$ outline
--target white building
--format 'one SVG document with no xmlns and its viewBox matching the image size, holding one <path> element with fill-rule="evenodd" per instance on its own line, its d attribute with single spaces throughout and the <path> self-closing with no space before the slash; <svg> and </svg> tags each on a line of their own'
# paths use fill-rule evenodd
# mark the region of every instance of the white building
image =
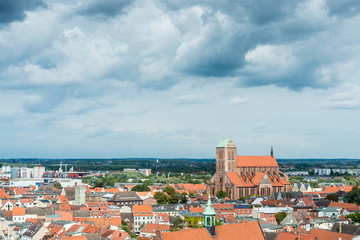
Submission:
<svg viewBox="0 0 360 240">
<path fill-rule="evenodd" d="M 44 173 L 45 173 L 45 167 L 42 167 L 39 163 L 39 165 L 34 167 L 34 172 L 33 177 L 36 178 L 42 178 Z"/>
<path fill-rule="evenodd" d="M 153 213 L 151 205 L 133 205 L 134 226 L 134 231 L 139 233 L 143 226 L 144 226 L 149 223 L 155 223 L 154 213 Z"/>
</svg>

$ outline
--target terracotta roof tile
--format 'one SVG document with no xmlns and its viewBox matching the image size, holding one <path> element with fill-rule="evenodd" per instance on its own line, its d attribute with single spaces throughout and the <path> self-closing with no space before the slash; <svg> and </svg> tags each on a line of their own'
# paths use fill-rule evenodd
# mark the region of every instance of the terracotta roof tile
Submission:
<svg viewBox="0 0 360 240">
<path fill-rule="evenodd" d="M 270 156 L 237 156 L 237 167 L 278 167 L 278 165 L 276 159 Z"/>
<path fill-rule="evenodd" d="M 314 236 L 318 238 L 318 240 L 337 240 L 341 238 L 343 240 L 350 240 L 355 236 L 353 235 L 347 234 L 334 232 L 326 230 L 315 228 L 313 228 L 310 235 Z"/>
<path fill-rule="evenodd" d="M 245 182 L 241 176 L 240 178 L 236 172 L 226 172 L 226 174 L 229 179 L 232 183 L 238 187 L 253 187 L 254 185 L 249 181 Z"/>
<path fill-rule="evenodd" d="M 12 211 L 12 215 L 15 216 L 21 215 L 25 215 L 25 208 L 21 207 L 13 207 Z"/>
<path fill-rule="evenodd" d="M 213 239 L 205 228 L 194 229 L 182 231 L 172 232 L 165 232 L 161 233 L 163 240 L 181 240 L 186 239 L 209 240 L 226 240 L 230 239 L 235 240 L 239 239 L 244 240 L 265 240 L 260 226 L 256 220 L 252 222 L 240 223 L 217 226 L 216 225 L 215 230 L 216 235 Z"/>
<path fill-rule="evenodd" d="M 153 214 L 152 207 L 149 205 L 133 205 L 133 215 L 136 216 L 153 216 Z"/>
</svg>

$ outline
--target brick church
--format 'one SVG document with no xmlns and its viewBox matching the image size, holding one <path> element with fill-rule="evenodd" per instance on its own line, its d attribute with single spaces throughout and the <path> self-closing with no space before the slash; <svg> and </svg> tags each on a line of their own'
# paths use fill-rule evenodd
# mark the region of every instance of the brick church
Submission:
<svg viewBox="0 0 360 240">
<path fill-rule="evenodd" d="M 216 147 L 216 171 L 208 183 L 208 189 L 212 195 L 216 195 L 217 191 L 222 190 L 226 191 L 228 194 L 230 199 L 238 199 L 241 197 L 247 197 L 253 195 L 267 196 L 271 195 L 275 192 L 286 192 L 291 191 L 291 186 L 288 180 L 288 176 L 281 172 L 275 158 L 274 158 L 272 148 L 270 156 L 237 156 L 237 147 L 231 139 L 222 139 Z"/>
</svg>

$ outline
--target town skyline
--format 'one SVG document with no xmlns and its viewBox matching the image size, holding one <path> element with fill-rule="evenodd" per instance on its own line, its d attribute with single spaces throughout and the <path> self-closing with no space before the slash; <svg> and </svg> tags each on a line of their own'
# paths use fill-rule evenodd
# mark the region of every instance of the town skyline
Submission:
<svg viewBox="0 0 360 240">
<path fill-rule="evenodd" d="M 214 148 L 222 138 L 232 138 L 238 147 L 238 155 L 268 155 L 273 144 L 275 158 L 360 158 L 360 124 L 359 41 L 360 33 L 357 29 L 360 6 L 358 1 L 322 1 L 318 0 L 296 1 L 239 1 L 235 2 L 195 1 L 188 3 L 157 0 L 139 1 L 71 1 L 49 0 L 19 1 L 4 0 L 0 5 L 0 131 L 0 158 L 124 158 L 128 157 L 149 158 L 215 158 Z"/>
</svg>

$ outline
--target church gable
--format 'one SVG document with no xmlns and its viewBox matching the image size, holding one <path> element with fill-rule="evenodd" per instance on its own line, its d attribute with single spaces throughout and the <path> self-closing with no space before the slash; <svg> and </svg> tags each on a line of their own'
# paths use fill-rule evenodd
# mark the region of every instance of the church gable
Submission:
<svg viewBox="0 0 360 240">
<path fill-rule="evenodd" d="M 265 174 L 262 178 L 260 182 L 260 185 L 267 185 L 271 184 L 271 182 L 268 176 Z"/>
</svg>

